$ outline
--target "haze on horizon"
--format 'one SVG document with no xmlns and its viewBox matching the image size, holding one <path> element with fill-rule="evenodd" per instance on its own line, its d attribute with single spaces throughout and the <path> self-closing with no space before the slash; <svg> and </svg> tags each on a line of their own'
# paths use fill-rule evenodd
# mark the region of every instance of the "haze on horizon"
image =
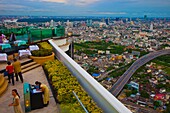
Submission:
<svg viewBox="0 0 170 113">
<path fill-rule="evenodd" d="M 115 16 L 124 17 L 144 17 L 142 16 L 146 15 L 149 17 L 170 17 L 170 0 L 0 0 L 0 15 L 19 15 L 40 16 L 102 16 L 117 17 Z"/>
</svg>

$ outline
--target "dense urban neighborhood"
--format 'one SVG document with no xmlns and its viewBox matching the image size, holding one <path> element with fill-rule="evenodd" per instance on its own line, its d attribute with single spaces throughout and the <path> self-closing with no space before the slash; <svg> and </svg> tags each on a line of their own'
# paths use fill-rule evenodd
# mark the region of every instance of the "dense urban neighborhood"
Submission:
<svg viewBox="0 0 170 113">
<path fill-rule="evenodd" d="M 26 17 L 12 18 L 14 19 L 1 17 L 0 26 L 0 32 L 4 34 L 8 40 L 11 32 L 15 32 L 17 40 L 18 39 L 26 40 L 27 44 L 36 42 L 38 40 L 51 39 L 66 38 L 68 43 L 70 44 L 69 47 L 71 51 L 68 55 L 72 58 L 97 81 L 105 88 L 116 97 L 133 112 L 138 113 L 152 113 L 161 112 L 170 113 L 170 52 L 170 20 L 165 18 L 147 18 L 146 16 L 143 18 L 97 18 L 76 20 L 72 19 L 64 19 L 67 21 L 63 21 L 59 18 L 50 19 L 50 21 L 40 22 L 35 22 L 36 18 L 30 17 Z M 30 19 L 35 21 L 25 21 Z M 7 50 L 1 50 L 3 52 Z M 41 19 L 46 19 L 45 17 Z M 120 89 L 120 92 L 117 90 Z M 129 78 L 127 77 L 129 74 Z"/>
</svg>

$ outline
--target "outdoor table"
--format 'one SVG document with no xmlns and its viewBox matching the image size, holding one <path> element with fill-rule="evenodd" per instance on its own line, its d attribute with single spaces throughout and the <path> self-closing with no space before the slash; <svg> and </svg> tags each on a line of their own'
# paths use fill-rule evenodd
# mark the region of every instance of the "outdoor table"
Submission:
<svg viewBox="0 0 170 113">
<path fill-rule="evenodd" d="M 26 43 L 26 41 L 20 40 L 16 40 L 18 41 L 14 41 L 14 44 L 19 46 L 27 44 Z"/>
<path fill-rule="evenodd" d="M 0 53 L 0 61 L 7 61 L 7 54 L 5 53 Z"/>
<path fill-rule="evenodd" d="M 30 51 L 37 50 L 39 50 L 39 47 L 36 45 L 30 45 L 29 48 Z"/>
<path fill-rule="evenodd" d="M 7 44 L 8 42 L 9 44 L 9 40 L 4 40 L 3 43 Z"/>
<path fill-rule="evenodd" d="M 26 55 L 31 55 L 31 52 L 28 50 L 19 50 L 18 53 L 19 53 L 19 57 Z"/>
<path fill-rule="evenodd" d="M 0 43 L 0 45 L 2 49 L 2 50 L 6 48 L 11 48 L 11 45 L 9 44 L 4 43 Z"/>
</svg>

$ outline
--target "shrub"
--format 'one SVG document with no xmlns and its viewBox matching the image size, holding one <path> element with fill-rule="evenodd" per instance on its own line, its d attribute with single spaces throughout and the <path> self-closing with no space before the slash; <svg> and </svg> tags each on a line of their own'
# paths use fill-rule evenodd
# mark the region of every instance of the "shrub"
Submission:
<svg viewBox="0 0 170 113">
<path fill-rule="evenodd" d="M 37 50 L 31 51 L 32 55 L 32 56 L 41 57 L 52 55 L 52 51 L 45 49 L 39 49 L 41 50 Z"/>
<path fill-rule="evenodd" d="M 40 42 L 42 43 L 38 43 L 38 45 L 40 49 L 45 49 L 53 51 L 52 50 L 52 46 L 46 42 Z"/>
<path fill-rule="evenodd" d="M 57 98 L 60 103 L 61 103 L 60 106 L 62 110 L 62 112 L 77 113 L 81 113 L 85 112 L 81 109 L 80 109 L 81 107 L 78 102 L 74 95 L 73 96 L 73 91 L 75 92 L 86 108 L 89 112 L 89 113 L 93 113 L 95 111 L 96 113 L 100 113 L 102 112 L 100 108 L 98 108 L 94 101 L 92 99 L 83 89 L 80 85 L 75 77 L 71 75 L 70 71 L 60 62 L 57 60 L 53 61 L 51 61 L 45 62 L 43 66 L 45 70 L 48 74 L 49 79 L 52 81 L 52 85 L 55 90 L 57 93 Z"/>
<path fill-rule="evenodd" d="M 32 54 L 32 56 L 42 57 L 52 55 L 52 46 L 46 42 L 40 42 L 42 43 L 38 43 L 38 45 L 40 49 L 39 50 L 35 50 L 31 52 Z"/>
</svg>

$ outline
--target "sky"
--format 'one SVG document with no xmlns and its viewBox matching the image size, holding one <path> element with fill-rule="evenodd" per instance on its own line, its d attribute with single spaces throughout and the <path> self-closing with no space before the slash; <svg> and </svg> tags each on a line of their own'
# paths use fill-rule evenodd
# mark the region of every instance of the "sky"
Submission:
<svg viewBox="0 0 170 113">
<path fill-rule="evenodd" d="M 170 17 L 170 0 L 0 0 L 0 15 L 15 15 L 36 16 L 99 16 L 118 17 L 144 17 L 142 16 L 146 15 L 149 17 Z"/>
</svg>

